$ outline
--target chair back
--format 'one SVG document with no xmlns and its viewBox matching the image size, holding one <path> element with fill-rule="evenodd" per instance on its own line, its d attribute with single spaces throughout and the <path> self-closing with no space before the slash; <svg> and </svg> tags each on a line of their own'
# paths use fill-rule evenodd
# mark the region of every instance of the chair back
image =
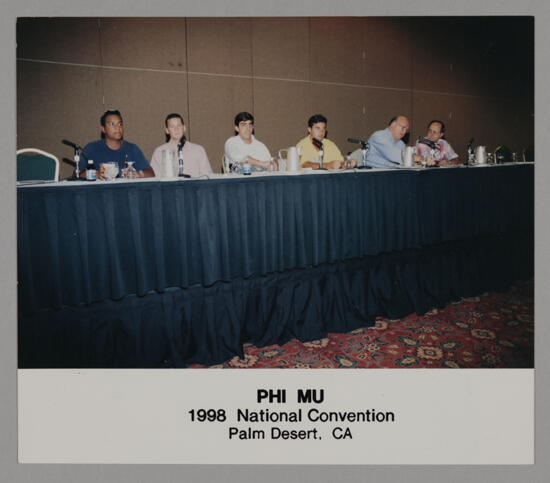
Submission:
<svg viewBox="0 0 550 483">
<path fill-rule="evenodd" d="M 534 149 L 533 147 L 529 147 L 523 150 L 523 161 L 526 162 L 534 162 Z"/>
<path fill-rule="evenodd" d="M 510 149 L 508 147 L 504 146 L 499 146 L 494 150 L 494 155 L 495 163 L 499 164 L 512 162 L 512 153 Z"/>
<path fill-rule="evenodd" d="M 229 174 L 230 172 L 229 161 L 225 154 L 222 157 L 222 172 L 225 174 Z"/>
<path fill-rule="evenodd" d="M 36 148 L 27 148 L 16 151 L 17 159 L 17 181 L 42 180 L 59 180 L 59 161 L 57 157 L 51 154 Z"/>
</svg>

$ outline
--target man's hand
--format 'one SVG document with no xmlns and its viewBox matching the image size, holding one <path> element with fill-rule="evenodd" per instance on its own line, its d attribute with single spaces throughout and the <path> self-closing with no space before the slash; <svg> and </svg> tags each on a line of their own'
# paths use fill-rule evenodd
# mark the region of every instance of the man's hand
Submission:
<svg viewBox="0 0 550 483">
<path fill-rule="evenodd" d="M 302 168 L 306 168 L 319 169 L 320 165 L 319 163 L 314 162 L 310 161 L 306 161 L 299 167 Z"/>
<path fill-rule="evenodd" d="M 100 169 L 96 170 L 96 176 L 98 180 L 104 180 L 105 178 L 105 168 L 103 163 L 100 163 L 99 168 Z"/>
<path fill-rule="evenodd" d="M 345 162 L 342 160 L 335 160 L 330 162 L 324 163 L 324 167 L 328 168 L 329 169 L 340 169 L 344 167 L 345 166 Z"/>
</svg>

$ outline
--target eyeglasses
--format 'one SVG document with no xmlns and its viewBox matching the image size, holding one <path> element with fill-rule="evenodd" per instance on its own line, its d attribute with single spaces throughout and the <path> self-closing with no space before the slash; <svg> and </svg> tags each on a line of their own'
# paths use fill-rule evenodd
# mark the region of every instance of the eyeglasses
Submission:
<svg viewBox="0 0 550 483">
<path fill-rule="evenodd" d="M 428 129 L 428 133 L 431 133 L 435 135 L 439 135 L 440 133 L 440 131 L 436 131 L 432 129 Z"/>
</svg>

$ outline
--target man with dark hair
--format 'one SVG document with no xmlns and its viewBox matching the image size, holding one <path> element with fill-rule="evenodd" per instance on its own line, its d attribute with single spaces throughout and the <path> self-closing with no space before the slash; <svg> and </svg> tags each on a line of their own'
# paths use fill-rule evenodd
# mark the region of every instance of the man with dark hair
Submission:
<svg viewBox="0 0 550 483">
<path fill-rule="evenodd" d="M 181 156 L 184 174 L 194 177 L 211 174 L 212 170 L 204 148 L 200 145 L 189 142 L 185 136 L 186 128 L 182 115 L 175 113 L 167 115 L 165 119 L 165 127 L 166 143 L 159 146 L 154 150 L 150 163 L 157 177 L 163 177 L 168 178 L 177 176 L 179 167 L 178 160 L 178 149 L 181 149 Z"/>
<path fill-rule="evenodd" d="M 87 164 L 87 160 L 93 160 L 94 167 L 97 171 L 97 179 L 103 179 L 105 178 L 103 163 L 110 162 L 117 162 L 119 169 L 119 176 L 121 176 L 125 161 L 133 161 L 135 169 L 141 177 L 153 177 L 154 173 L 142 152 L 137 145 L 123 140 L 124 128 L 121 113 L 117 110 L 108 110 L 103 113 L 100 120 L 102 135 L 102 139 L 87 144 L 82 151 L 83 155 L 80 159 L 79 167 L 82 179 L 86 176 L 85 172 Z"/>
<path fill-rule="evenodd" d="M 334 142 L 326 139 L 327 125 L 327 118 L 321 114 L 317 114 L 310 117 L 308 121 L 308 135 L 297 143 L 297 147 L 300 151 L 300 164 L 302 168 L 308 168 L 319 169 L 321 165 L 325 168 L 334 169 L 341 169 L 344 165 L 344 157 Z"/>
<path fill-rule="evenodd" d="M 455 165 L 460 164 L 460 159 L 449 143 L 443 138 L 446 130 L 444 123 L 439 120 L 433 120 L 428 124 L 426 137 L 420 137 L 416 144 L 416 152 L 415 161 L 420 162 L 425 160 L 426 164 L 430 166 L 435 164 L 444 165 Z"/>
<path fill-rule="evenodd" d="M 229 164 L 239 165 L 245 163 L 250 164 L 253 170 L 258 171 L 269 169 L 271 165 L 271 156 L 267 147 L 254 137 L 254 117 L 249 112 L 239 112 L 234 119 L 234 127 L 236 134 L 228 139 L 225 143 L 224 152 Z"/>
<path fill-rule="evenodd" d="M 369 146 L 366 158 L 366 164 L 374 168 L 395 168 L 402 165 L 401 153 L 405 147 L 405 143 L 401 140 L 409 130 L 409 121 L 407 117 L 399 114 L 391 119 L 386 129 L 377 131 L 372 134 L 368 141 Z"/>
</svg>

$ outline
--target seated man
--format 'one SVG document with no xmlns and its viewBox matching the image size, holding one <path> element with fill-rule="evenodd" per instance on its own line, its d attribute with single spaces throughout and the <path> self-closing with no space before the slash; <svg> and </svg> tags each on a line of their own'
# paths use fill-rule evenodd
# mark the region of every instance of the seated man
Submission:
<svg viewBox="0 0 550 483">
<path fill-rule="evenodd" d="M 416 144 L 416 150 L 415 161 L 420 162 L 425 159 L 427 165 L 432 166 L 436 164 L 443 165 L 455 165 L 460 164 L 459 157 L 448 142 L 443 139 L 446 130 L 443 122 L 438 120 L 433 120 L 428 124 L 427 133 L 425 137 L 418 140 Z"/>
<path fill-rule="evenodd" d="M 186 128 L 183 118 L 180 114 L 174 113 L 166 115 L 165 121 L 165 127 L 166 143 L 159 146 L 154 150 L 150 163 L 157 177 L 173 177 L 178 175 L 179 165 L 178 153 L 181 149 L 181 158 L 183 165 L 183 173 L 193 177 L 211 174 L 212 170 L 204 148 L 202 146 L 187 141 L 185 136 Z M 163 159 L 163 151 L 172 156 L 172 159 Z"/>
<path fill-rule="evenodd" d="M 335 143 L 325 138 L 327 125 L 327 118 L 320 114 L 317 114 L 310 117 L 308 121 L 308 136 L 299 141 L 296 146 L 300 151 L 300 167 L 307 168 L 319 169 L 321 158 L 323 162 L 323 168 L 334 169 L 339 169 L 345 167 L 344 157 Z"/>
<path fill-rule="evenodd" d="M 255 138 L 254 134 L 254 117 L 249 112 L 239 112 L 234 119 L 234 127 L 236 134 L 227 140 L 224 147 L 224 152 L 229 164 L 236 164 L 249 163 L 254 171 L 262 171 L 270 168 L 272 158 L 269 151 L 266 146 Z"/>
<path fill-rule="evenodd" d="M 154 177 L 154 172 L 142 152 L 137 145 L 123 140 L 124 127 L 121 115 L 118 110 L 108 110 L 100 117 L 100 122 L 103 139 L 88 143 L 82 151 L 83 155 L 80 159 L 79 165 L 80 171 L 80 177 L 85 178 L 86 172 L 87 160 L 93 160 L 98 179 L 104 179 L 105 175 L 102 163 L 111 162 L 116 162 L 119 167 L 119 175 L 120 177 L 126 160 L 134 162 L 134 167 L 140 177 Z"/>
<path fill-rule="evenodd" d="M 386 129 L 377 131 L 372 134 L 368 141 L 369 147 L 366 158 L 366 164 L 374 168 L 394 168 L 402 165 L 401 152 L 406 147 L 402 139 L 409 129 L 409 121 L 407 117 L 400 115 L 391 119 Z"/>
</svg>

